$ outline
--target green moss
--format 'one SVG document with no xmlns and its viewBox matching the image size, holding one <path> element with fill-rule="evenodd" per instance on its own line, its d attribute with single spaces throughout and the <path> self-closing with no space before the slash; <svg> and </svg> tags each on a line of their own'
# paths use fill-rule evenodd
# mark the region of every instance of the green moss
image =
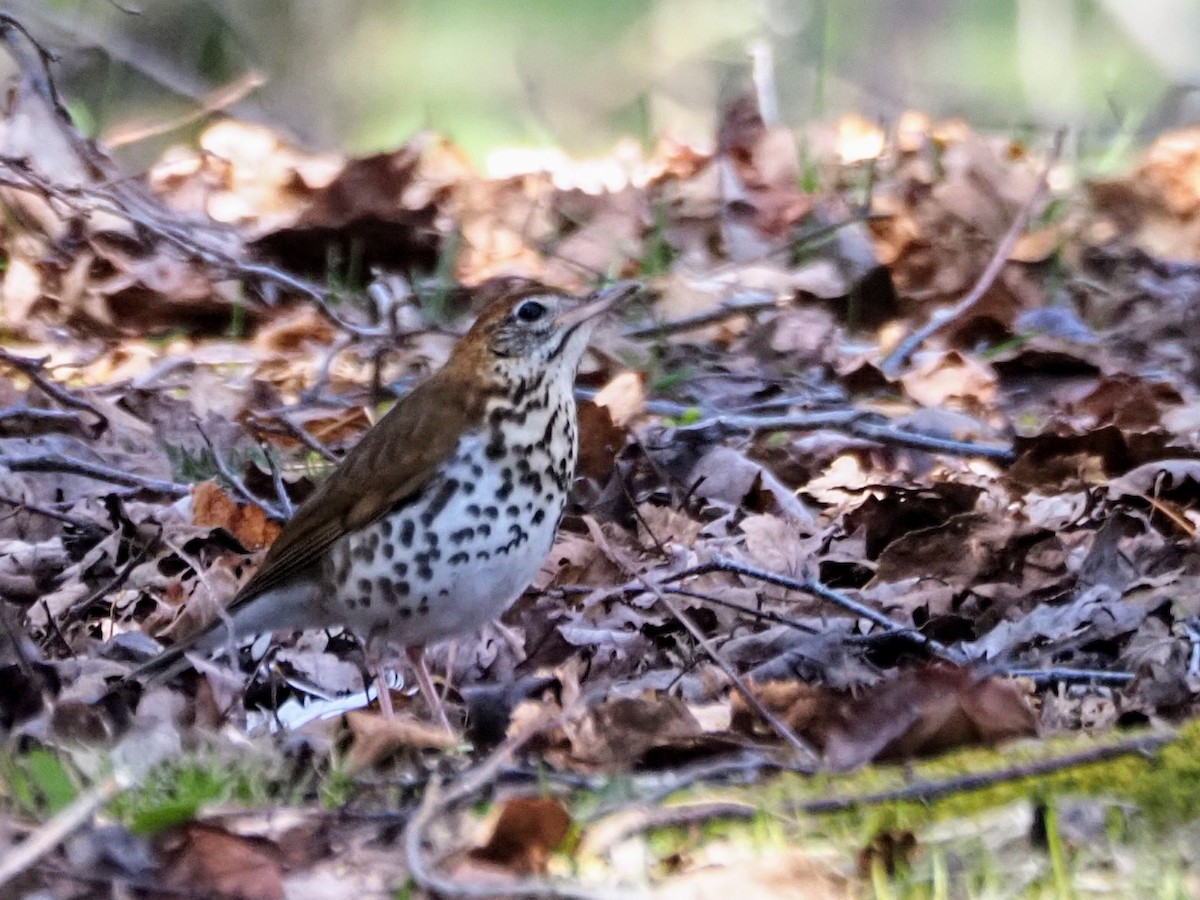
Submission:
<svg viewBox="0 0 1200 900">
<path fill-rule="evenodd" d="M 235 804 L 253 808 L 291 800 L 287 779 L 278 767 L 251 756 L 230 759 L 212 752 L 176 760 L 155 770 L 138 786 L 115 798 L 109 811 L 137 834 L 150 834 L 193 819 L 203 807 L 218 804 Z"/>
<path fill-rule="evenodd" d="M 862 840 L 885 831 L 917 830 L 936 821 L 973 815 L 1021 800 L 1046 803 L 1059 796 L 1113 798 L 1135 806 L 1145 822 L 1157 829 L 1200 818 L 1200 719 L 1183 725 L 1174 741 L 1151 756 L 1132 754 L 1036 776 L 1006 781 L 980 789 L 959 791 L 929 801 L 895 800 L 856 805 L 837 812 L 818 814 L 827 829 L 857 833 Z M 808 776 L 785 774 L 763 784 L 731 791 L 733 799 L 752 803 L 798 822 L 812 820 L 814 815 L 804 811 L 807 804 L 816 799 L 865 797 L 917 783 L 934 784 L 967 775 L 999 771 L 1093 749 L 1118 739 L 1103 740 L 1082 736 L 1023 742 L 999 748 L 962 750 L 934 759 L 898 766 L 872 765 L 851 773 Z"/>
<path fill-rule="evenodd" d="M 77 794 L 79 786 L 73 771 L 57 753 L 46 749 L 38 748 L 24 754 L 0 753 L 0 805 L 6 806 L 21 816 L 35 819 L 54 814 L 69 804 Z"/>
</svg>

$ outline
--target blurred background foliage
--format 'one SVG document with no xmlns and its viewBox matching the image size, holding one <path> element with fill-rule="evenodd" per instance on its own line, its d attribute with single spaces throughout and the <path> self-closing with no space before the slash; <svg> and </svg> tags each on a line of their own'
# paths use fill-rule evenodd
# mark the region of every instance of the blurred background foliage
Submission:
<svg viewBox="0 0 1200 900">
<path fill-rule="evenodd" d="M 461 0 L 10 0 L 7 8 L 61 55 L 61 84 L 84 128 L 103 139 L 139 123 L 179 123 L 175 128 L 122 146 L 125 161 L 143 165 L 203 123 L 181 121 L 214 93 L 254 74 L 263 81 L 228 110 L 235 116 L 268 124 L 309 149 L 335 148 L 361 152 L 394 147 L 421 127 L 447 135 L 478 161 L 500 146 L 557 146 L 576 154 L 603 153 L 623 134 L 649 142 L 660 133 L 710 145 L 721 104 L 751 84 L 754 51 L 769 53 L 783 123 L 796 125 L 853 110 L 886 123 L 908 107 L 940 116 L 962 115 L 976 127 L 1014 134 L 1068 125 L 1085 151 L 1129 147 L 1161 129 L 1195 120 L 1200 104 L 1200 4 L 1194 0 L 609 0 L 602 2 Z"/>
</svg>

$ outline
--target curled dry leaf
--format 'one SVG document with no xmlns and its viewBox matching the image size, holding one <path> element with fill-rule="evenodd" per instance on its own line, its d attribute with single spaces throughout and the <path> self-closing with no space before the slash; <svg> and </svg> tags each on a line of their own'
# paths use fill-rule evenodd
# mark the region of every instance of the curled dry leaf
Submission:
<svg viewBox="0 0 1200 900">
<path fill-rule="evenodd" d="M 272 842 L 264 839 L 239 836 L 219 827 L 199 822 L 192 822 L 169 833 L 160 840 L 160 849 L 167 862 L 160 877 L 164 887 L 189 894 L 245 900 L 283 900 L 284 892 L 279 848 Z"/>
<path fill-rule="evenodd" d="M 1108 497 L 1113 500 L 1123 497 L 1152 497 L 1184 495 L 1189 499 L 1195 499 L 1200 490 L 1200 459 L 1168 459 L 1151 462 L 1137 467 L 1110 482 L 1108 488 Z"/>
<path fill-rule="evenodd" d="M 195 485 L 192 492 L 193 518 L 196 525 L 207 527 L 220 527 L 227 531 L 247 550 L 259 550 L 270 545 L 279 534 L 280 526 L 276 523 L 268 520 L 262 508 L 256 505 L 238 503 L 211 480 Z"/>
<path fill-rule="evenodd" d="M 988 408 L 995 402 L 998 378 L 986 364 L 954 351 L 939 355 L 931 355 L 918 359 L 912 370 L 902 376 L 901 382 L 908 396 L 923 406 L 936 407 L 951 404 L 955 401 L 968 404 L 969 408 Z"/>
<path fill-rule="evenodd" d="M 571 755 L 576 765 L 610 771 L 623 771 L 641 766 L 657 767 L 671 765 L 725 751 L 738 746 L 738 742 L 717 734 L 707 734 L 682 699 L 662 692 L 612 697 L 589 710 L 582 720 L 569 729 Z"/>
<path fill-rule="evenodd" d="M 810 526 L 816 522 L 812 512 L 768 469 L 731 447 L 716 446 L 700 458 L 692 468 L 687 479 L 689 487 L 694 486 L 696 495 L 736 508 L 740 507 L 752 496 L 760 502 L 751 506 L 758 511 L 774 511 L 801 524 Z M 766 505 L 775 509 L 763 510 L 760 495 L 768 499 Z"/>
<path fill-rule="evenodd" d="M 643 373 L 628 371 L 620 374 L 608 382 L 595 396 L 592 401 L 596 406 L 606 408 L 614 425 L 620 427 L 628 426 L 631 421 L 643 413 L 646 399 Z"/>
<path fill-rule="evenodd" d="M 377 764 L 393 754 L 403 750 L 414 749 L 447 750 L 457 745 L 456 739 L 441 728 L 423 722 L 413 717 L 398 713 L 392 720 L 371 712 L 355 710 L 347 714 L 346 721 L 354 739 L 349 754 L 349 764 L 352 769 L 360 770 Z"/>
<path fill-rule="evenodd" d="M 594 479 L 602 483 L 606 481 L 613 470 L 617 453 L 624 447 L 627 439 L 627 429 L 614 422 L 612 411 L 607 406 L 599 405 L 595 402 L 584 402 L 578 406 L 579 435 L 579 454 L 577 469 L 580 476 Z"/>
<path fill-rule="evenodd" d="M 505 801 L 486 844 L 469 852 L 472 859 L 493 864 L 519 875 L 528 875 L 544 872 L 550 854 L 561 846 L 569 834 L 572 820 L 569 812 L 559 799 L 552 797 L 518 797 Z"/>
<path fill-rule="evenodd" d="M 827 764 L 834 769 L 850 769 L 878 759 L 899 760 L 935 754 L 966 745 L 991 745 L 1018 737 L 1036 735 L 1036 721 L 1022 693 L 1012 681 L 980 674 L 972 669 L 939 664 L 905 672 L 854 694 L 798 682 L 781 682 L 755 686 L 756 695 L 798 733 L 812 741 L 823 750 Z M 761 724 L 740 698 L 734 697 L 733 729 L 743 731 L 761 728 Z"/>
<path fill-rule="evenodd" d="M 814 557 L 816 548 L 814 542 L 807 540 L 796 524 L 774 515 L 763 515 L 747 516 L 739 525 L 746 537 L 746 550 L 752 561 L 770 571 L 796 578 L 805 576 L 805 568 Z"/>
</svg>

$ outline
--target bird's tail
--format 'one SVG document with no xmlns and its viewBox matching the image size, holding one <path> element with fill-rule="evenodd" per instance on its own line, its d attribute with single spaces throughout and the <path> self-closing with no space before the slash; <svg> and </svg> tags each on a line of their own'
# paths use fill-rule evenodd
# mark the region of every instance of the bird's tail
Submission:
<svg viewBox="0 0 1200 900">
<path fill-rule="evenodd" d="M 186 670 L 191 664 L 187 658 L 188 653 L 204 653 L 212 651 L 229 639 L 229 630 L 222 619 L 217 619 L 193 634 L 175 643 L 154 657 L 138 665 L 124 677 L 128 679 L 155 683 L 165 681 Z"/>
</svg>

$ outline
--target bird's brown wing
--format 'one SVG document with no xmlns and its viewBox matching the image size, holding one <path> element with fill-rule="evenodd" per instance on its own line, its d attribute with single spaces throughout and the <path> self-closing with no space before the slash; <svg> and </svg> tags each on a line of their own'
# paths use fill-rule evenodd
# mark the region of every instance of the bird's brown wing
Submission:
<svg viewBox="0 0 1200 900">
<path fill-rule="evenodd" d="M 259 571 L 245 584 L 227 608 L 230 613 L 272 588 L 311 567 L 340 537 L 373 521 L 398 504 L 415 499 L 455 449 L 461 436 L 482 422 L 483 403 L 477 391 L 470 391 L 439 372 L 401 399 L 376 426 L 372 428 L 346 456 L 335 471 L 307 499 L 270 548 Z"/>
</svg>

